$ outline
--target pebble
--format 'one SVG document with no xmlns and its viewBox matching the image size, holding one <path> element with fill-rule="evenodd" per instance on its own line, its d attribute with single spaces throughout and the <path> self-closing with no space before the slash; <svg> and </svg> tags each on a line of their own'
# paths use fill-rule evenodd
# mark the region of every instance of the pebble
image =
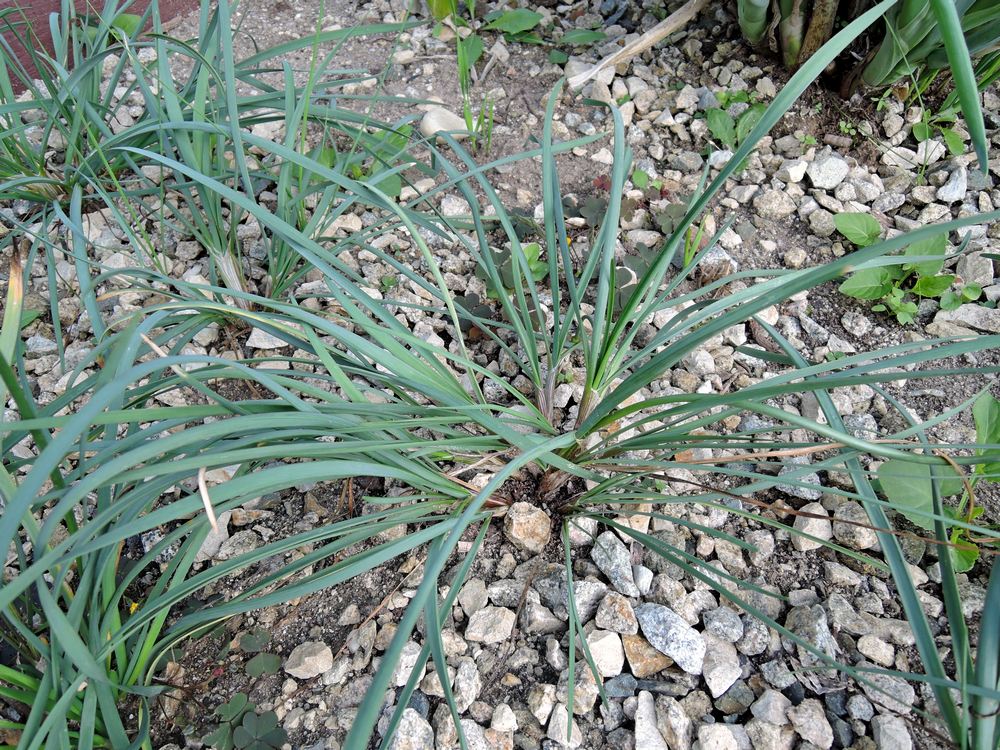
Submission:
<svg viewBox="0 0 1000 750">
<path fill-rule="evenodd" d="M 756 701 L 751 705 L 750 710 L 754 717 L 771 724 L 780 726 L 788 723 L 787 711 L 792 707 L 791 701 L 782 693 L 772 689 L 766 689 Z"/>
<path fill-rule="evenodd" d="M 738 642 L 744 633 L 744 624 L 738 613 L 728 607 L 718 607 L 718 608 L 704 612 L 702 616 L 707 631 L 731 643 Z"/>
<path fill-rule="evenodd" d="M 810 464 L 807 456 L 796 456 L 789 459 L 779 472 L 778 477 L 793 475 L 796 485 L 780 483 L 776 485 L 776 489 L 794 497 L 809 501 L 816 501 L 822 497 L 821 482 L 819 476 L 814 472 L 805 473 L 797 467 Z"/>
<path fill-rule="evenodd" d="M 313 678 L 333 668 L 333 654 L 331 648 L 323 642 L 313 641 L 307 641 L 295 647 L 289 655 L 284 665 L 284 671 L 296 678 L 305 680 Z"/>
<path fill-rule="evenodd" d="M 936 194 L 936 198 L 940 201 L 947 203 L 954 203 L 965 199 L 968 189 L 968 172 L 967 168 L 963 166 L 958 166 L 950 175 L 946 183 L 937 189 Z"/>
<path fill-rule="evenodd" d="M 788 217 L 796 212 L 796 204 L 788 194 L 782 191 L 771 189 L 753 199 L 753 206 L 762 218 L 777 221 Z"/>
<path fill-rule="evenodd" d="M 824 546 L 819 542 L 802 535 L 808 535 L 817 539 L 825 541 L 832 539 L 833 535 L 832 528 L 826 509 L 818 501 L 804 505 L 799 509 L 801 513 L 811 515 L 796 515 L 793 528 L 801 534 L 792 534 L 791 540 L 793 547 L 800 551 L 808 551 Z M 813 516 L 823 516 L 818 518 Z"/>
<path fill-rule="evenodd" d="M 639 596 L 640 592 L 634 580 L 631 562 L 631 554 L 617 535 L 611 531 L 606 531 L 597 537 L 591 552 L 591 558 L 597 566 L 607 577 L 615 589 L 625 596 Z"/>
<path fill-rule="evenodd" d="M 569 748 L 577 748 L 583 744 L 583 736 L 577 723 L 570 715 L 565 704 L 559 703 L 552 709 L 547 728 L 546 736 L 557 743 L 560 747 Z"/>
<path fill-rule="evenodd" d="M 476 611 L 470 618 L 465 634 L 466 640 L 488 644 L 502 642 L 511 636 L 515 622 L 515 612 L 505 607 L 488 606 Z"/>
<path fill-rule="evenodd" d="M 745 728 L 739 725 L 732 725 L 719 723 L 713 724 L 703 724 L 698 727 L 697 737 L 700 750 L 748 750 L 750 742 Z"/>
<path fill-rule="evenodd" d="M 796 706 L 788 710 L 787 714 L 793 727 L 802 739 L 823 750 L 827 750 L 833 743 L 833 731 L 820 700 L 810 698 L 803 701 Z"/>
<path fill-rule="evenodd" d="M 406 708 L 403 712 L 394 734 L 388 745 L 389 750 L 434 750 L 434 732 L 429 722 L 413 708 Z"/>
<path fill-rule="evenodd" d="M 617 633 L 603 630 L 594 630 L 587 638 L 588 647 L 595 665 L 603 678 L 609 678 L 621 674 L 625 660 L 625 654 L 621 638 Z"/>
<path fill-rule="evenodd" d="M 877 750 L 912 750 L 913 744 L 906 722 L 901 717 L 888 714 L 881 714 L 872 719 L 871 724 L 873 737 Z"/>
<path fill-rule="evenodd" d="M 427 138 L 433 138 L 440 132 L 450 132 L 457 142 L 468 137 L 467 127 L 464 118 L 442 107 L 434 107 L 425 112 L 421 119 L 419 127 L 421 134 Z"/>
<path fill-rule="evenodd" d="M 482 682 L 479 670 L 474 660 L 469 657 L 460 657 L 457 661 L 458 665 L 452 687 L 456 706 L 460 714 L 464 713 L 479 696 L 482 689 Z"/>
<path fill-rule="evenodd" d="M 541 725 L 545 725 L 556 703 L 556 689 L 554 685 L 550 684 L 536 684 L 529 689 L 527 697 L 527 705 L 530 712 Z"/>
<path fill-rule="evenodd" d="M 671 750 L 690 750 L 692 744 L 693 728 L 693 721 L 685 709 L 683 704 L 674 697 L 662 695 L 656 699 L 657 727 Z"/>
<path fill-rule="evenodd" d="M 636 750 L 671 750 L 659 729 L 653 695 L 647 691 L 640 691 L 635 713 L 635 744 Z"/>
<path fill-rule="evenodd" d="M 742 672 L 737 651 L 732 643 L 711 633 L 705 633 L 703 637 L 706 647 L 702 668 L 702 674 L 713 698 L 717 698 L 726 692 L 740 677 Z"/>
<path fill-rule="evenodd" d="M 846 160 L 831 150 L 825 150 L 810 163 L 806 171 L 811 183 L 817 189 L 832 190 L 842 183 L 850 171 L 850 167 Z"/>
<path fill-rule="evenodd" d="M 691 674 L 701 674 L 703 664 L 707 648 L 704 636 L 693 628 L 682 618 L 666 606 L 646 602 L 636 609 L 636 614 L 643 633 L 653 647 L 671 658 L 681 669 Z"/>
<path fill-rule="evenodd" d="M 895 652 L 894 648 L 883 640 L 873 635 L 864 635 L 858 640 L 857 645 L 858 651 L 862 654 L 878 664 L 885 667 L 891 666 L 894 662 Z"/>
<path fill-rule="evenodd" d="M 867 682 L 861 683 L 862 690 L 871 702 L 897 713 L 907 713 L 913 705 L 916 697 L 913 687 L 903 679 L 894 676 L 872 672 L 866 675 Z M 862 661 L 859 666 L 873 666 L 869 663 Z"/>
<path fill-rule="evenodd" d="M 531 553 L 539 553 L 544 549 L 550 538 L 551 532 L 551 520 L 544 510 L 528 502 L 516 502 L 508 509 L 504 519 L 504 530 L 507 537 L 518 548 Z"/>
<path fill-rule="evenodd" d="M 872 528 L 866 512 L 859 503 L 850 500 L 842 503 L 834 510 L 833 516 L 832 533 L 837 542 L 850 549 L 859 550 L 874 549 L 878 544 L 878 535 Z"/>
<path fill-rule="evenodd" d="M 256 327 L 251 330 L 250 336 L 247 341 L 247 346 L 251 348 L 267 350 L 282 348 L 288 346 L 288 342 L 261 329 Z"/>
<path fill-rule="evenodd" d="M 635 635 L 638 631 L 638 622 L 631 603 L 627 598 L 616 592 L 609 592 L 600 603 L 594 621 L 598 628 L 621 634 Z"/>
</svg>

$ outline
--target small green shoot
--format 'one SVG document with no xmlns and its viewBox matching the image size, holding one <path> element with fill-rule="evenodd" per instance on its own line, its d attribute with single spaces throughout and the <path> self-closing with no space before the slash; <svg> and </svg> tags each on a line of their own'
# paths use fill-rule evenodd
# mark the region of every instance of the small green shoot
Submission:
<svg viewBox="0 0 1000 750">
<path fill-rule="evenodd" d="M 876 312 L 892 312 L 901 324 L 912 323 L 919 306 L 910 296 L 921 298 L 939 298 L 942 309 L 953 309 L 968 301 L 977 300 L 983 290 L 976 284 L 964 284 L 953 290 L 958 278 L 954 275 L 941 273 L 948 247 L 947 236 L 943 234 L 911 244 L 904 252 L 903 257 L 925 258 L 921 261 L 862 269 L 851 274 L 838 288 L 841 293 L 852 298 L 877 302 L 871 309 Z M 844 213 L 834 216 L 834 223 L 842 235 L 859 248 L 867 247 L 877 242 L 881 233 L 881 226 L 871 215 L 860 213 Z"/>
</svg>

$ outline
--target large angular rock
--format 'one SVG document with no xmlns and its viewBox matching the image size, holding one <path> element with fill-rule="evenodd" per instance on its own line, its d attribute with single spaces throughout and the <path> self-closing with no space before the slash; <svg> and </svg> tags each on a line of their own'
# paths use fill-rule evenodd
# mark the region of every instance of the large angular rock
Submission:
<svg viewBox="0 0 1000 750">
<path fill-rule="evenodd" d="M 636 614 L 643 633 L 652 646 L 668 656 L 685 671 L 691 674 L 701 674 L 706 652 L 706 643 L 703 635 L 690 626 L 684 619 L 667 607 L 647 602 L 636 609 Z"/>
</svg>

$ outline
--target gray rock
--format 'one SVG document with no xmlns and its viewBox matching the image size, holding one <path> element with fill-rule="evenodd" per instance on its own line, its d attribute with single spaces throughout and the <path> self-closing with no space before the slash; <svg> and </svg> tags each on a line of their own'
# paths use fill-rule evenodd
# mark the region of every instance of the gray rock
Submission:
<svg viewBox="0 0 1000 750">
<path fill-rule="evenodd" d="M 789 495 L 809 501 L 819 500 L 822 496 L 820 477 L 814 472 L 804 473 L 794 465 L 806 465 L 810 463 L 807 456 L 798 456 L 790 458 L 787 463 L 779 472 L 778 477 L 794 475 L 794 481 L 806 486 L 800 486 L 788 484 L 777 484 L 776 489 Z M 815 489 L 807 485 L 815 485 Z"/>
<path fill-rule="evenodd" d="M 220 560 L 228 560 L 248 553 L 260 547 L 263 541 L 259 535 L 254 531 L 250 529 L 244 529 L 234 534 L 223 542 L 215 555 L 215 559 Z"/>
<path fill-rule="evenodd" d="M 845 501 L 836 508 L 833 515 L 832 531 L 835 539 L 846 547 L 857 550 L 865 550 L 875 548 L 878 544 L 878 535 L 872 528 L 866 512 L 860 504 L 854 501 Z"/>
<path fill-rule="evenodd" d="M 826 750 L 833 745 L 833 731 L 820 701 L 815 699 L 806 699 L 793 708 L 789 709 L 787 713 L 794 729 L 803 739 L 822 750 Z"/>
<path fill-rule="evenodd" d="M 692 720 L 678 700 L 671 696 L 658 696 L 656 700 L 656 708 L 657 726 L 661 735 L 667 742 L 668 747 L 672 750 L 690 750 L 692 742 L 693 728 Z M 639 746 L 637 742 L 637 750 Z"/>
<path fill-rule="evenodd" d="M 263 330 L 255 327 L 251 331 L 250 335 L 246 343 L 247 347 L 267 350 L 281 348 L 285 347 L 289 345 L 286 341 Z"/>
<path fill-rule="evenodd" d="M 1000 309 L 991 309 L 975 304 L 965 304 L 952 311 L 939 311 L 934 318 L 934 323 L 951 323 L 961 326 L 991 333 L 1000 333 Z"/>
<path fill-rule="evenodd" d="M 551 520 L 544 510 L 528 502 L 516 502 L 511 505 L 504 518 L 504 530 L 506 535 L 515 546 L 530 553 L 539 553 L 544 549 L 550 538 L 551 530 Z"/>
<path fill-rule="evenodd" d="M 912 707 L 916 697 L 913 687 L 907 682 L 900 678 L 875 672 L 871 672 L 865 675 L 866 682 L 861 683 L 861 688 L 871 702 L 884 707 L 896 713 L 908 713 Z M 875 665 L 863 660 L 858 666 L 874 667 Z"/>
<path fill-rule="evenodd" d="M 810 213 L 808 219 L 812 232 L 817 236 L 826 238 L 832 236 L 836 230 L 836 226 L 834 222 L 834 215 L 829 211 L 823 208 L 819 208 Z"/>
<path fill-rule="evenodd" d="M 749 709 L 756 718 L 774 725 L 781 726 L 788 723 L 787 711 L 792 707 L 791 701 L 779 691 L 767 688 Z"/>
<path fill-rule="evenodd" d="M 809 163 L 802 159 L 786 159 L 778 170 L 775 175 L 778 179 L 788 183 L 796 183 L 801 182 L 805 175 Z"/>
<path fill-rule="evenodd" d="M 732 158 L 734 154 L 730 149 L 720 149 L 714 151 L 709 155 L 707 160 L 708 164 L 711 168 L 720 169 L 726 165 Z"/>
<path fill-rule="evenodd" d="M 459 713 L 464 713 L 479 696 L 482 689 L 482 680 L 475 662 L 469 657 L 459 657 L 458 666 L 452 687 L 456 705 Z"/>
<path fill-rule="evenodd" d="M 771 189 L 753 199 L 753 206 L 761 217 L 768 220 L 780 220 L 786 218 L 794 213 L 796 209 L 795 201 L 784 191 Z"/>
<path fill-rule="evenodd" d="M 906 197 L 903 193 L 895 192 L 885 192 L 875 198 L 872 204 L 873 211 L 883 213 L 887 213 L 896 209 L 903 205 L 906 201 Z"/>
<path fill-rule="evenodd" d="M 638 701 L 635 714 L 635 740 L 637 750 L 671 750 L 659 729 L 653 696 L 649 691 L 641 691 L 638 696 Z"/>
<path fill-rule="evenodd" d="M 849 716 L 853 719 L 863 721 L 867 721 L 871 720 L 874 714 L 874 708 L 870 701 L 864 696 L 856 693 L 847 700 L 847 711 Z"/>
<path fill-rule="evenodd" d="M 850 168 L 846 160 L 834 152 L 827 150 L 818 155 L 812 163 L 810 163 L 806 171 L 813 187 L 826 190 L 831 190 L 837 187 L 848 175 Z"/>
<path fill-rule="evenodd" d="M 797 531 L 823 541 L 829 540 L 833 537 L 832 527 L 825 509 L 819 502 L 813 502 L 805 505 L 800 509 L 801 513 L 810 515 L 796 515 L 793 527 Z M 793 534 L 791 539 L 793 547 L 800 551 L 805 551 L 817 549 L 824 545 L 819 542 L 798 534 Z"/>
<path fill-rule="evenodd" d="M 569 715 L 566 705 L 559 703 L 552 709 L 547 729 L 546 736 L 557 743 L 560 747 L 569 748 L 577 748 L 583 744 L 583 737 L 577 722 Z"/>
<path fill-rule="evenodd" d="M 470 617 L 465 636 L 467 640 L 477 642 L 488 643 L 498 643 L 510 637 L 516 618 L 515 613 L 508 608 L 488 606 L 477 611 Z"/>
<path fill-rule="evenodd" d="M 754 750 L 791 750 L 795 745 L 795 735 L 793 730 L 786 726 L 779 726 L 754 718 L 746 723 L 745 727 L 751 743 Z"/>
<path fill-rule="evenodd" d="M 54 354 L 59 350 L 56 342 L 42 336 L 36 335 L 31 335 L 25 342 L 25 355 L 27 359 L 33 359 L 44 356 Z"/>
<path fill-rule="evenodd" d="M 636 614 L 643 633 L 651 645 L 662 653 L 670 657 L 686 672 L 693 674 L 701 674 L 706 651 L 706 645 L 704 637 L 677 614 L 667 607 L 647 602 L 636 609 Z"/>
<path fill-rule="evenodd" d="M 727 715 L 743 716 L 754 701 L 756 696 L 753 691 L 744 680 L 740 679 L 733 684 L 728 691 L 718 698 L 715 702 L 716 709 Z"/>
<path fill-rule="evenodd" d="M 829 626 L 826 612 L 822 605 L 817 604 L 810 606 L 792 607 L 785 620 L 785 627 L 790 631 L 820 651 L 832 658 L 836 656 L 838 651 L 838 646 Z M 798 655 L 802 665 L 808 667 L 817 665 L 822 663 L 819 657 L 799 645 Z"/>
<path fill-rule="evenodd" d="M 536 634 L 561 632 L 565 626 L 562 620 L 554 615 L 550 609 L 535 601 L 527 600 L 524 605 L 521 616 L 523 628 L 526 632 Z"/>
<path fill-rule="evenodd" d="M 732 725 L 721 723 L 703 724 L 698 727 L 697 737 L 701 750 L 750 750 L 750 741 L 745 728 L 739 725 Z"/>
<path fill-rule="evenodd" d="M 951 174 L 947 182 L 936 191 L 936 196 L 938 200 L 949 204 L 964 200 L 968 190 L 968 169 L 964 166 L 958 166 Z"/>
<path fill-rule="evenodd" d="M 232 515 L 232 511 L 225 511 L 217 516 L 218 527 L 218 531 L 210 529 L 203 541 L 195 558 L 195 562 L 203 562 L 211 559 L 217 555 L 221 549 L 222 545 L 229 539 L 229 522 Z"/>
<path fill-rule="evenodd" d="M 403 712 L 401 719 L 388 746 L 389 750 L 434 750 L 434 732 L 429 722 L 412 708 L 406 708 Z"/>
<path fill-rule="evenodd" d="M 732 643 L 736 642 L 744 635 L 744 624 L 738 613 L 728 607 L 718 607 L 718 608 L 704 612 L 702 616 L 707 631 Z"/>
<path fill-rule="evenodd" d="M 890 166 L 908 170 L 913 170 L 920 164 L 916 152 L 911 149 L 899 146 L 888 149 L 884 152 L 881 159 L 883 163 Z"/>
<path fill-rule="evenodd" d="M 984 287 L 992 284 L 995 272 L 992 260 L 980 252 L 972 252 L 964 255 L 959 259 L 956 270 L 965 283 L 974 283 Z"/>
<path fill-rule="evenodd" d="M 417 663 L 421 649 L 417 643 L 411 640 L 405 644 L 395 668 L 393 682 L 395 686 L 402 687 L 407 683 Z M 367 646 L 374 643 L 374 637 L 360 650 L 365 656 L 358 660 L 358 666 L 363 663 L 366 667 L 370 657 L 371 649 Z M 367 631 L 363 627 L 361 631 L 353 631 L 358 633 Z M 371 628 L 367 633 L 373 633 Z"/>
<path fill-rule="evenodd" d="M 604 684 L 605 693 L 610 698 L 626 698 L 634 695 L 638 684 L 636 678 L 627 672 L 624 672 L 611 679 L 607 680 Z"/>
<path fill-rule="evenodd" d="M 672 169 L 676 169 L 682 172 L 696 172 L 702 169 L 704 161 L 700 154 L 692 151 L 683 151 L 669 158 L 668 164 Z"/>
<path fill-rule="evenodd" d="M 718 108 L 720 104 L 714 92 L 707 87 L 701 87 L 697 90 L 698 98 L 697 106 L 700 111 L 704 111 L 709 109 Z"/>
<path fill-rule="evenodd" d="M 872 734 L 877 750 L 912 750 L 913 744 L 905 721 L 897 716 L 886 714 L 881 714 L 871 720 Z"/>
<path fill-rule="evenodd" d="M 489 600 L 485 582 L 479 577 L 469 579 L 461 589 L 458 596 L 458 600 L 463 610 L 467 617 L 486 606 Z"/>
<path fill-rule="evenodd" d="M 934 140 L 925 140 L 918 144 L 915 155 L 918 164 L 924 166 L 932 164 L 940 160 L 946 153 L 946 147 L 940 141 Z"/>
<path fill-rule="evenodd" d="M 605 531 L 596 540 L 591 553 L 591 558 L 598 567 L 608 578 L 614 588 L 621 593 L 627 596 L 639 596 L 639 590 L 634 581 L 631 562 L 631 554 L 619 537 L 613 531 Z"/>
<path fill-rule="evenodd" d="M 331 669 L 333 665 L 333 654 L 331 648 L 321 641 L 309 641 L 296 646 L 289 655 L 284 665 L 284 670 L 293 677 L 300 679 L 311 679 Z"/>
<path fill-rule="evenodd" d="M 707 648 L 702 667 L 702 674 L 713 698 L 717 698 L 726 692 L 741 676 L 742 670 L 736 648 L 732 643 L 711 633 L 705 633 L 703 638 Z"/>
</svg>

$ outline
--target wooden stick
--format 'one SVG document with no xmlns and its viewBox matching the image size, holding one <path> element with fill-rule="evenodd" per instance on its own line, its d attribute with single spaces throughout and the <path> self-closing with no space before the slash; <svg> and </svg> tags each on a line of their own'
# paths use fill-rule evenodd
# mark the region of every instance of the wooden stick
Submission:
<svg viewBox="0 0 1000 750">
<path fill-rule="evenodd" d="M 618 51 L 605 58 L 588 70 L 569 79 L 568 84 L 571 89 L 578 89 L 597 76 L 602 70 L 628 60 L 642 53 L 687 24 L 707 5 L 708 0 L 689 0 L 683 6 L 641 36 Z"/>
</svg>

